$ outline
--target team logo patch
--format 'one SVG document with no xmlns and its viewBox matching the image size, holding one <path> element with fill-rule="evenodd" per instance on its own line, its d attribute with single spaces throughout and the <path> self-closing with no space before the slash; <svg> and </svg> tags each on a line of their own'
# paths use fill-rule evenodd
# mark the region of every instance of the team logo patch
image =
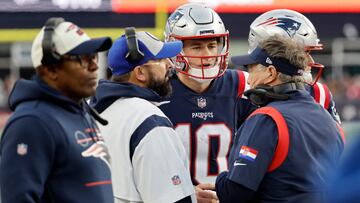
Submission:
<svg viewBox="0 0 360 203">
<path fill-rule="evenodd" d="M 81 36 L 82 35 L 84 34 L 83 30 L 78 27 L 77 25 L 73 24 L 72 24 L 67 27 L 66 32 L 68 32 L 75 29 L 77 34 Z"/>
<path fill-rule="evenodd" d="M 18 155 L 23 156 L 27 154 L 28 150 L 28 146 L 27 144 L 21 143 L 22 144 L 18 144 L 17 147 L 17 154 L 20 154 Z"/>
<path fill-rule="evenodd" d="M 289 36 L 289 37 L 293 38 L 293 37 L 300 27 L 301 25 L 301 23 L 290 18 L 272 18 L 274 17 L 267 19 L 266 21 L 261 23 L 258 25 L 256 26 L 265 25 L 274 25 L 281 28 L 286 31 Z"/>
<path fill-rule="evenodd" d="M 179 176 L 177 175 L 175 175 L 171 178 L 173 185 L 177 185 L 181 184 L 181 180 Z"/>
<path fill-rule="evenodd" d="M 77 143 L 83 147 L 86 147 L 90 145 L 92 141 L 92 139 L 86 136 L 84 132 L 80 131 L 76 131 L 74 135 L 75 139 L 76 139 Z"/>
<path fill-rule="evenodd" d="M 197 103 L 198 107 L 202 108 L 206 107 L 207 103 L 206 99 L 202 97 L 201 97 L 197 99 Z"/>
<path fill-rule="evenodd" d="M 94 143 L 87 149 L 80 154 L 84 157 L 92 157 L 99 158 L 106 163 L 109 168 L 111 168 L 110 165 L 111 160 L 110 159 L 110 155 L 109 155 L 107 146 L 105 145 L 103 141 L 99 141 L 95 143 Z"/>
<path fill-rule="evenodd" d="M 239 158 L 243 158 L 246 159 L 250 161 L 255 161 L 256 157 L 257 157 L 258 151 L 253 149 L 246 146 L 242 146 L 239 153 Z"/>
</svg>

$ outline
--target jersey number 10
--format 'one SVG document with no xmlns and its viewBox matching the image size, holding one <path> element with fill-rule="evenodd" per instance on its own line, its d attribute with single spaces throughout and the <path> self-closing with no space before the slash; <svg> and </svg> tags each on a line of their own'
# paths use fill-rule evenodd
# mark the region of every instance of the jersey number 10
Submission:
<svg viewBox="0 0 360 203">
<path fill-rule="evenodd" d="M 175 129 L 183 143 L 186 151 L 189 156 L 190 163 L 190 167 L 193 168 L 193 179 L 200 183 L 215 183 L 216 177 L 219 173 L 223 171 L 228 170 L 228 165 L 227 156 L 231 146 L 232 134 L 230 128 L 223 123 L 202 123 L 192 134 L 192 127 L 190 123 L 181 123 L 176 125 Z M 217 173 L 210 172 L 215 168 Z M 196 157 L 192 161 L 191 157 Z M 191 142 L 192 138 L 195 141 Z"/>
</svg>

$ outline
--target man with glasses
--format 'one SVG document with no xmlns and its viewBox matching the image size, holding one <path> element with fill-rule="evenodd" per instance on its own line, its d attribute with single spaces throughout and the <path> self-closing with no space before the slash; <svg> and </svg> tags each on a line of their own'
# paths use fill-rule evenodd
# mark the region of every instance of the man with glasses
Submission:
<svg viewBox="0 0 360 203">
<path fill-rule="evenodd" d="M 107 37 L 95 39 L 91 39 L 76 25 L 61 18 L 50 18 L 38 34 L 33 42 L 31 53 L 32 62 L 36 70 L 36 76 L 31 80 L 20 79 L 15 85 L 9 98 L 10 107 L 14 112 L 6 124 L 1 138 L 0 153 L 0 176 L 1 198 L 2 203 L 25 202 L 31 203 L 40 202 L 94 202 L 113 203 L 113 197 L 109 160 L 109 156 L 105 145 L 92 115 L 96 115 L 83 99 L 94 95 L 97 83 L 97 52 L 108 50 L 111 45 L 111 39 Z"/>
</svg>

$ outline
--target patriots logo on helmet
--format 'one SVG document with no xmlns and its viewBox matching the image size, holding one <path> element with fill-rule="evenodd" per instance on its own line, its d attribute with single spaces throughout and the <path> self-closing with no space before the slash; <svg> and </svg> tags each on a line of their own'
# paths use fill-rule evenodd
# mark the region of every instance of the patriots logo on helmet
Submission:
<svg viewBox="0 0 360 203">
<path fill-rule="evenodd" d="M 274 25 L 279 27 L 286 31 L 289 36 L 289 37 L 293 38 L 293 37 L 301 25 L 301 23 L 290 18 L 272 18 L 274 17 L 267 19 L 266 21 L 259 24 L 256 26 L 265 25 Z"/>
<path fill-rule="evenodd" d="M 184 14 L 182 11 L 177 11 L 175 12 L 170 16 L 168 20 L 170 27 L 169 27 L 171 31 L 172 31 L 175 25 Z"/>
</svg>

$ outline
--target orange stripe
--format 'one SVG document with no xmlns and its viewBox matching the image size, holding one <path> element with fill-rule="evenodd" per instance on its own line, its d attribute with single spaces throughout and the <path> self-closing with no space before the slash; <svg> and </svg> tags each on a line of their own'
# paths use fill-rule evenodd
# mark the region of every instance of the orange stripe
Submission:
<svg viewBox="0 0 360 203">
<path fill-rule="evenodd" d="M 314 98 L 317 103 L 320 103 L 320 94 L 319 85 L 318 87 L 317 83 L 313 85 L 314 89 Z"/>
<path fill-rule="evenodd" d="M 238 96 L 241 96 L 243 94 L 245 87 L 245 76 L 243 72 L 241 71 L 237 71 L 239 81 L 238 88 Z"/>
<path fill-rule="evenodd" d="M 323 85 L 324 93 L 325 91 L 325 97 L 324 108 L 327 109 L 329 108 L 330 100 L 330 94 L 329 89 L 325 84 L 321 84 Z"/>
<path fill-rule="evenodd" d="M 86 133 L 95 132 L 96 134 L 97 130 L 93 128 L 86 128 L 85 131 Z"/>
<path fill-rule="evenodd" d="M 336 122 L 336 125 L 339 131 L 341 137 L 344 144 L 346 144 L 346 141 L 345 134 L 342 127 Z"/>
<path fill-rule="evenodd" d="M 112 184 L 112 181 L 110 180 L 106 180 L 108 181 L 102 181 L 94 182 L 86 183 L 85 185 L 86 187 L 90 187 L 94 186 L 103 185 Z"/>
<path fill-rule="evenodd" d="M 99 141 L 103 140 L 102 137 L 95 137 L 91 138 L 86 138 L 77 140 L 77 143 L 80 144 L 80 143 L 92 141 L 94 138 L 95 141 Z"/>
<path fill-rule="evenodd" d="M 274 171 L 276 169 L 284 162 L 287 156 L 289 149 L 289 132 L 288 127 L 285 120 L 279 111 L 272 107 L 262 107 L 253 112 L 248 118 L 256 114 L 265 114 L 271 117 L 275 122 L 277 126 L 278 132 L 278 142 L 273 158 L 272 162 L 268 168 L 268 172 Z"/>
</svg>

